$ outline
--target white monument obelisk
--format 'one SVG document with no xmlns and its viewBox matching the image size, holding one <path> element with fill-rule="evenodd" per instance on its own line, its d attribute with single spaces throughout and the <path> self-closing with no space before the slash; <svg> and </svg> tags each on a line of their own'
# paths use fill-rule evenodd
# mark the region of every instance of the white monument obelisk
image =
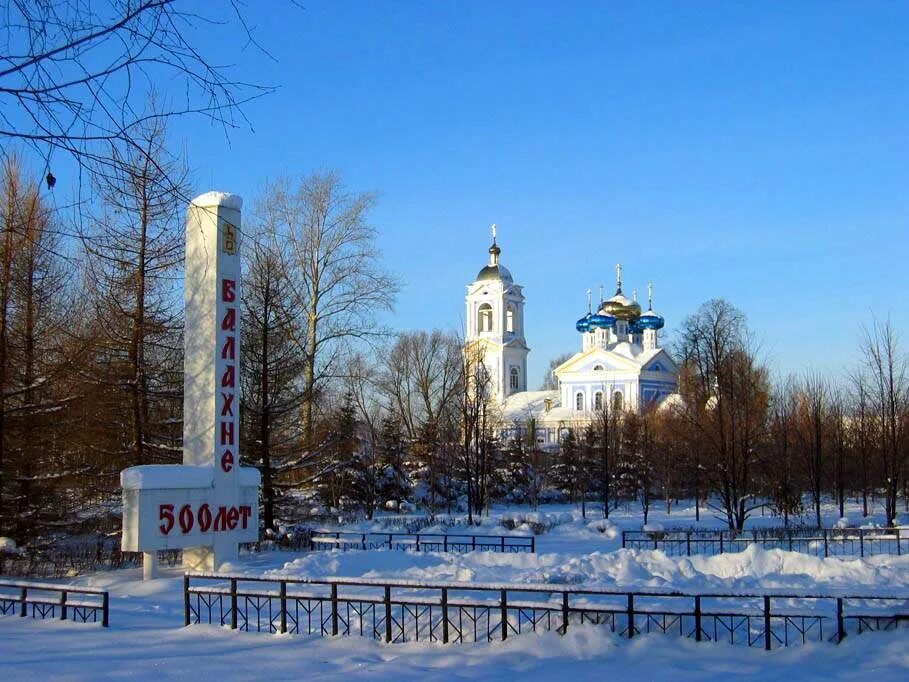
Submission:
<svg viewBox="0 0 909 682">
<path fill-rule="evenodd" d="M 121 471 L 123 494 L 123 550 L 145 552 L 145 578 L 155 577 L 158 549 L 183 548 L 184 569 L 212 571 L 238 556 L 238 543 L 258 540 L 258 469 L 239 467 L 240 222 L 242 202 L 239 196 L 211 191 L 194 199 L 188 209 L 186 225 L 184 367 L 184 408 L 183 465 L 137 466 Z"/>
<path fill-rule="evenodd" d="M 185 300 L 183 461 L 185 465 L 213 466 L 213 486 L 219 491 L 220 503 L 239 503 L 239 330 L 240 274 L 239 242 L 242 201 L 240 196 L 217 192 L 209 192 L 194 199 L 187 212 L 184 293 Z M 215 570 L 220 564 L 237 556 L 237 542 L 231 538 L 216 535 L 212 546 L 185 550 L 183 554 L 183 567 L 192 569 Z"/>
</svg>

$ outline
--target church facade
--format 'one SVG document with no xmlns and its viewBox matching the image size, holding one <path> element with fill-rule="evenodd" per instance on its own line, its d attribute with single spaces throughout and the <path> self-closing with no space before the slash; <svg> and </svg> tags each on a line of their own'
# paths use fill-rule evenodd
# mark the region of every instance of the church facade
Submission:
<svg viewBox="0 0 909 682">
<path fill-rule="evenodd" d="M 466 305 L 467 333 L 465 343 L 468 348 L 480 346 L 492 399 L 498 410 L 498 436 L 503 441 L 526 437 L 528 428 L 533 428 L 538 448 L 556 451 L 568 430 L 582 428 L 613 410 L 641 410 L 648 405 L 660 406 L 677 394 L 678 369 L 673 359 L 660 345 L 659 335 L 665 320 L 652 309 L 652 287 L 648 285 L 648 309 L 643 312 L 634 295 L 630 300 L 623 292 L 621 265 L 616 267 L 617 283 L 615 295 L 606 300 L 601 286 L 599 304 L 594 307 L 588 290 L 588 313 L 576 322 L 575 328 L 580 336 L 580 350 L 553 371 L 558 386 L 556 390 L 527 391 L 527 359 L 530 351 L 524 333 L 524 296 L 522 288 L 500 261 L 501 252 L 493 225 L 493 243 L 489 249 L 490 261 L 467 288 Z"/>
</svg>

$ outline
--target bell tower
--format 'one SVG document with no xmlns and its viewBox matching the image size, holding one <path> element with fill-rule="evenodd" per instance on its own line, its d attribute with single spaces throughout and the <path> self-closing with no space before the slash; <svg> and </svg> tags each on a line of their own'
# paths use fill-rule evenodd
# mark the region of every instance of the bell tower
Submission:
<svg viewBox="0 0 909 682">
<path fill-rule="evenodd" d="M 474 282 L 467 287 L 466 306 L 466 347 L 479 349 L 482 356 L 482 361 L 488 376 L 491 395 L 500 401 L 515 393 L 527 391 L 527 357 L 529 352 L 524 335 L 524 297 L 521 286 L 515 284 L 512 275 L 500 262 L 501 250 L 497 243 L 497 229 L 494 223 L 491 227 L 492 235 L 492 244 L 489 249 L 489 263 L 480 270 Z"/>
</svg>

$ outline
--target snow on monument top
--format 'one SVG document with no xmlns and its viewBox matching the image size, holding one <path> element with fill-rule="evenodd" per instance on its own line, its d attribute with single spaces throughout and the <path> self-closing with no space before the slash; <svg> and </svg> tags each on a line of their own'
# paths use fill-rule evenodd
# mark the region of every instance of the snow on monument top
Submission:
<svg viewBox="0 0 909 682">
<path fill-rule="evenodd" d="M 242 198 L 238 195 L 226 192 L 210 191 L 198 196 L 191 201 L 191 206 L 204 207 L 208 207 L 223 206 L 229 209 L 240 211 L 242 208 Z"/>
<path fill-rule="evenodd" d="M 145 465 L 125 469 L 120 472 L 121 487 L 125 490 L 132 489 L 159 489 L 204 488 L 213 486 L 214 472 L 212 466 L 204 465 Z M 240 467 L 239 472 L 239 481 L 241 486 L 258 486 L 260 481 L 260 472 L 254 467 Z"/>
</svg>

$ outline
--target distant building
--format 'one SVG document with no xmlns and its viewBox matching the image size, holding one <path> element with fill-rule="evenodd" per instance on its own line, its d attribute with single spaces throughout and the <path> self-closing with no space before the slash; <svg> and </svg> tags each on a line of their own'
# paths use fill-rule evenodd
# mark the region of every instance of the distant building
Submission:
<svg viewBox="0 0 909 682">
<path fill-rule="evenodd" d="M 647 404 L 660 405 L 677 392 L 678 367 L 668 353 L 660 347 L 659 334 L 665 322 L 652 308 L 652 287 L 648 285 L 648 309 L 643 313 L 634 296 L 631 300 L 624 295 L 620 265 L 616 266 L 617 284 L 615 295 L 605 300 L 601 287 L 599 303 L 594 310 L 588 289 L 588 313 L 576 322 L 576 329 L 581 337 L 581 350 L 554 370 L 559 389 L 547 391 L 527 391 L 527 358 L 530 351 L 524 335 L 524 296 L 509 270 L 500 263 L 500 251 L 493 226 L 493 243 L 489 249 L 490 259 L 467 289 L 466 303 L 467 335 L 465 342 L 468 348 L 480 347 L 492 397 L 500 409 L 501 427 L 497 430 L 502 441 L 526 436 L 526 430 L 532 425 L 538 447 L 550 450 L 557 449 L 567 430 L 585 427 L 607 410 L 640 410 Z"/>
</svg>

